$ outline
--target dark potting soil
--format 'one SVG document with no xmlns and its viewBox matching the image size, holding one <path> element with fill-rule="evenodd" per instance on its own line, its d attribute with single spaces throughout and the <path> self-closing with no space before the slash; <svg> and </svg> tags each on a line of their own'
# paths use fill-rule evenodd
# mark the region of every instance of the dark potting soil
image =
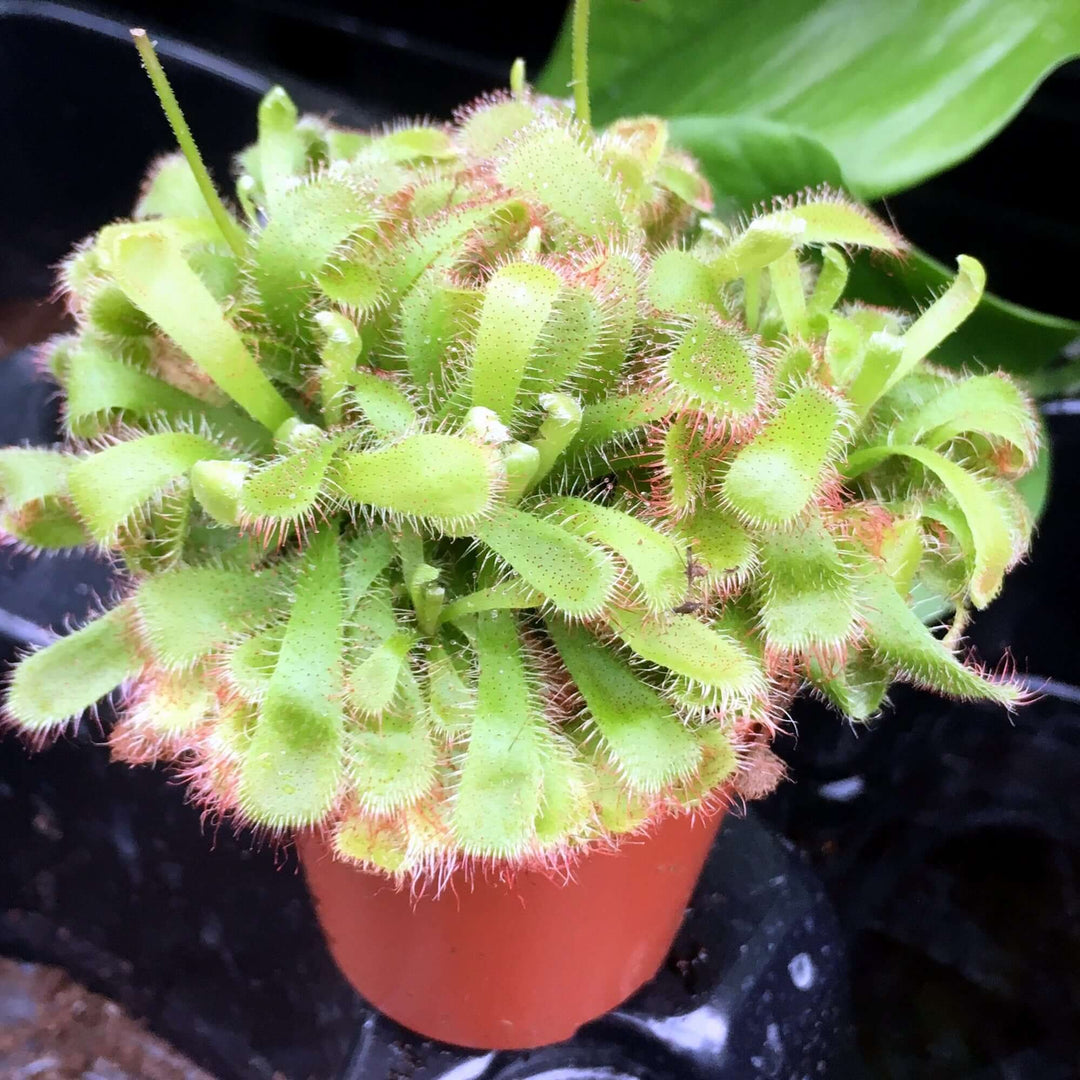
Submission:
<svg viewBox="0 0 1080 1080">
<path fill-rule="evenodd" d="M 77 985 L 60 969 L 0 958 L 0 1063 L 8 1080 L 215 1080 L 147 1031 L 144 1025 L 132 1019 L 118 1005 Z"/>
</svg>

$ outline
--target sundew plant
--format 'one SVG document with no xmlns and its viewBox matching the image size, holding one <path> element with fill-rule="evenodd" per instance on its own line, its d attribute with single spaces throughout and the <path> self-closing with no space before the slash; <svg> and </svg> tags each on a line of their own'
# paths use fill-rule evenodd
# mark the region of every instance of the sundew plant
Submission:
<svg viewBox="0 0 1080 1080">
<path fill-rule="evenodd" d="M 887 310 L 844 300 L 850 253 L 864 247 L 881 260 L 904 259 L 904 241 L 865 209 L 832 190 L 810 190 L 736 221 L 712 218 L 709 185 L 660 120 L 645 115 L 591 128 L 579 34 L 574 104 L 534 94 L 516 64 L 509 89 L 463 107 L 450 124 L 404 123 L 368 134 L 299 115 L 284 90 L 271 90 L 258 109 L 258 142 L 238 156 L 234 205 L 217 196 L 145 34 L 135 37 L 183 151 L 154 164 L 131 219 L 107 225 L 73 252 L 60 276 L 78 331 L 49 343 L 44 362 L 63 394 L 64 445 L 0 450 L 3 529 L 11 542 L 46 553 L 84 547 L 111 553 L 125 573 L 120 601 L 93 621 L 21 660 L 8 688 L 9 723 L 38 743 L 66 729 L 93 703 L 119 688 L 112 752 L 130 763 L 172 760 L 206 809 L 272 835 L 322 829 L 342 857 L 401 876 L 440 874 L 459 864 L 548 865 L 661 818 L 769 790 L 781 771 L 768 746 L 797 692 L 813 691 L 854 721 L 874 716 L 895 679 L 961 698 L 1015 704 L 1020 688 L 957 655 L 969 610 L 987 605 L 1027 546 L 1032 523 L 1013 482 L 1032 465 L 1039 439 L 1030 401 L 1004 374 L 963 375 L 934 366 L 934 351 L 977 305 L 985 278 L 977 261 L 961 255 L 956 282 L 921 312 Z M 956 614 L 946 632 L 928 629 L 920 613 L 932 601 Z"/>
</svg>

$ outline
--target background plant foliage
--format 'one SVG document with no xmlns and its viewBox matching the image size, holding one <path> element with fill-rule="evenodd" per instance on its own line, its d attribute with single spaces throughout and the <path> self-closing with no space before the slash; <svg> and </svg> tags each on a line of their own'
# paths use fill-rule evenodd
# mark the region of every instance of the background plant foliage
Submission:
<svg viewBox="0 0 1080 1080">
<path fill-rule="evenodd" d="M 842 185 L 863 200 L 897 193 L 960 161 L 991 139 L 1019 110 L 1042 78 L 1057 66 L 1080 53 L 1080 6 L 1072 0 L 910 0 L 896 3 L 867 3 L 862 0 L 760 0 L 752 5 L 726 0 L 594 0 L 590 49 L 590 79 L 595 123 L 646 110 L 670 118 L 673 139 L 698 157 L 724 212 L 823 182 Z M 942 359 L 1002 368 L 1023 375 L 1036 394 L 1068 391 L 1080 381 L 1080 365 L 1043 371 L 1080 332 L 1080 323 L 1033 312 L 988 295 Z M 874 303 L 895 303 L 902 296 L 921 299 L 941 290 L 950 273 L 917 251 L 901 268 L 864 263 L 853 276 L 851 292 Z M 563 95 L 570 76 L 570 38 L 565 30 L 538 85 L 547 92 Z"/>
</svg>

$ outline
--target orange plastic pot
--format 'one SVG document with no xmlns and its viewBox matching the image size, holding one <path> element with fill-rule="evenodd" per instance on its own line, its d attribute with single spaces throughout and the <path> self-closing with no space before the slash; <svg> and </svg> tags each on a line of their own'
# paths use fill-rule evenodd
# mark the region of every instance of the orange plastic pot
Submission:
<svg viewBox="0 0 1080 1080">
<path fill-rule="evenodd" d="M 483 1049 L 523 1049 L 560 1041 L 626 999 L 658 971 L 680 925 L 688 901 L 722 817 L 720 812 L 707 819 L 668 818 L 645 837 L 626 841 L 615 851 L 596 851 L 579 860 L 568 883 L 538 871 L 518 872 L 509 883 L 490 873 L 456 873 L 443 893 L 415 898 L 386 879 L 333 858 L 323 840 L 309 833 L 297 838 L 302 863 L 329 947 L 341 971 L 367 1001 L 412 1031 L 446 1042 Z"/>
</svg>

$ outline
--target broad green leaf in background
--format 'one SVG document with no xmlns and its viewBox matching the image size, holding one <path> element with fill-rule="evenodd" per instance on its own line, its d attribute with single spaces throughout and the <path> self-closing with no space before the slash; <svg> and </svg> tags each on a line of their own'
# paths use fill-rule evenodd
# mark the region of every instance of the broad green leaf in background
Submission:
<svg viewBox="0 0 1080 1080">
<path fill-rule="evenodd" d="M 713 189 L 717 217 L 729 218 L 777 195 L 783 196 L 823 184 L 843 187 L 841 169 L 835 158 L 818 140 L 782 123 L 755 116 L 688 116 L 668 119 L 672 143 L 690 152 L 699 161 Z"/>
<path fill-rule="evenodd" d="M 601 125 L 621 115 L 744 114 L 771 118 L 818 136 L 838 160 L 853 192 L 865 199 L 899 191 L 965 158 L 1002 128 L 1051 69 L 1080 52 L 1080 4 L 1075 0 L 754 0 L 651 0 L 635 5 L 626 0 L 594 0 L 589 47 L 593 121 Z M 538 87 L 546 92 L 565 96 L 570 75 L 570 36 L 565 27 Z"/>
<path fill-rule="evenodd" d="M 1020 377 L 1036 396 L 1050 396 L 1068 393 L 1080 387 L 1080 357 L 1056 366 L 1054 362 L 1070 343 L 1080 337 L 1080 322 L 1043 314 L 985 293 L 974 313 L 932 353 L 932 361 L 972 371 L 1001 368 Z M 915 249 L 901 261 L 858 256 L 848 282 L 847 295 L 870 303 L 913 311 L 922 309 L 952 281 L 954 273 L 924 253 Z"/>
</svg>

